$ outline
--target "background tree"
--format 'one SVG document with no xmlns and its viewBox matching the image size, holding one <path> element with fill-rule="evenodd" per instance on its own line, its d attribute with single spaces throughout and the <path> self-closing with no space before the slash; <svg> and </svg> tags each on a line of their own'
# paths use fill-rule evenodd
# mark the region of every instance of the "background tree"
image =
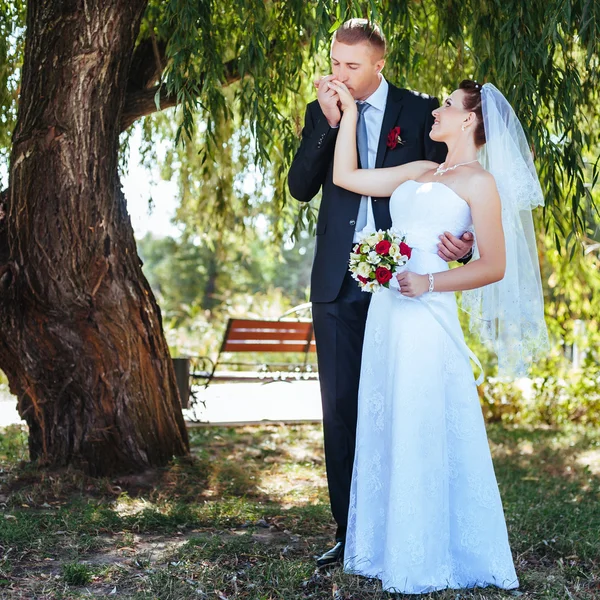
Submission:
<svg viewBox="0 0 600 600">
<path fill-rule="evenodd" d="M 288 201 L 285 180 L 314 74 L 328 71 L 327 50 L 331 32 L 349 16 L 363 16 L 363 3 L 343 1 L 183 0 L 73 2 L 29 0 L 25 24 L 23 3 L 0 3 L 1 51 L 8 58 L 0 72 L 3 145 L 12 131 L 9 187 L 0 210 L 0 363 L 29 425 L 31 457 L 49 465 L 79 464 L 94 474 L 139 469 L 166 462 L 172 455 L 186 453 L 187 443 L 158 306 L 141 270 L 118 176 L 119 135 L 137 120 L 173 106 L 175 130 L 149 117 L 143 127 L 154 145 L 169 128 L 176 141 L 195 140 L 194 150 L 177 148 L 182 195 L 181 213 L 193 223 L 188 236 L 207 239 L 221 264 L 227 258 L 217 253 L 259 221 L 255 212 L 259 206 L 275 242 L 314 217 L 314 207 L 298 208 Z M 547 197 L 544 225 L 557 243 L 577 252 L 589 231 L 592 200 L 589 185 L 598 175 L 594 167 L 586 180 L 583 157 L 597 158 L 600 8 L 593 0 L 564 3 L 559 0 L 468 2 L 426 0 L 422 2 L 370 2 L 366 14 L 380 21 L 391 45 L 386 72 L 391 81 L 442 96 L 466 76 L 492 80 L 507 94 L 531 135 Z M 235 185 L 247 173 L 259 173 L 271 201 L 261 203 Z M 205 298 L 214 296 L 209 285 L 218 275 L 213 268 Z"/>
</svg>

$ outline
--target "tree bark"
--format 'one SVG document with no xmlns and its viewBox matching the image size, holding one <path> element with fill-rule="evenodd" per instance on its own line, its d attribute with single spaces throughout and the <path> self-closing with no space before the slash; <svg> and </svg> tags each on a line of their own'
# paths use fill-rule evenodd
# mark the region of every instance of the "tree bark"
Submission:
<svg viewBox="0 0 600 600">
<path fill-rule="evenodd" d="M 95 476 L 134 471 L 167 463 L 174 456 L 188 453 L 188 440 L 168 349 L 162 332 L 161 313 L 142 271 L 117 171 L 119 134 L 134 44 L 147 0 L 29 0 L 26 44 L 17 127 L 14 132 L 8 193 L 0 210 L 0 366 L 9 379 L 11 391 L 19 397 L 18 411 L 28 424 L 31 459 L 48 466 L 74 465 Z"/>
</svg>

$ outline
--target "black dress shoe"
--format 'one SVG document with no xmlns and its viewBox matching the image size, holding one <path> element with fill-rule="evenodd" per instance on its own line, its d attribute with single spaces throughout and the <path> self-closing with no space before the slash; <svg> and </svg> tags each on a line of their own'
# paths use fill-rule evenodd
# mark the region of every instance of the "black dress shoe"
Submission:
<svg viewBox="0 0 600 600">
<path fill-rule="evenodd" d="M 344 552 L 345 543 L 342 541 L 338 541 L 335 546 L 326 552 L 321 556 L 317 559 L 316 563 L 318 568 L 324 567 L 330 565 L 343 562 Z"/>
</svg>

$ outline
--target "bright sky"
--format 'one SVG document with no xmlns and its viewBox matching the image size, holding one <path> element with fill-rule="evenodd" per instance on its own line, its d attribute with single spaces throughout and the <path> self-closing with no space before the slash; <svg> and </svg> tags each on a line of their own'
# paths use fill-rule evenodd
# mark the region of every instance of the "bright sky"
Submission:
<svg viewBox="0 0 600 600">
<path fill-rule="evenodd" d="M 178 237 L 180 232 L 178 228 L 171 222 L 176 210 L 178 191 L 176 183 L 161 180 L 158 170 L 149 171 L 140 165 L 139 147 L 141 143 L 141 132 L 139 126 L 134 125 L 134 132 L 130 141 L 130 155 L 128 165 L 128 174 L 122 178 L 122 185 L 135 234 L 137 238 L 141 238 L 149 231 L 160 237 L 169 236 Z"/>
</svg>

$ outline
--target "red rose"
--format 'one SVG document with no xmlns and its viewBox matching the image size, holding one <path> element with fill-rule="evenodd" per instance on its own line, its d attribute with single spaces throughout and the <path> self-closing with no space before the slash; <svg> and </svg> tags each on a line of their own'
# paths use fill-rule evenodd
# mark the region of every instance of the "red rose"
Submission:
<svg viewBox="0 0 600 600">
<path fill-rule="evenodd" d="M 400 139 L 401 127 L 394 127 L 389 133 L 387 139 L 387 147 L 391 149 L 395 149 L 398 143 L 402 141 Z"/>
<path fill-rule="evenodd" d="M 378 267 L 375 272 L 376 278 L 379 284 L 384 284 L 391 280 L 392 274 L 390 270 L 386 268 L 382 267 Z"/>
<path fill-rule="evenodd" d="M 380 255 L 388 255 L 390 250 L 391 244 L 390 242 L 386 240 L 381 240 L 383 241 L 378 242 L 375 247 L 375 251 Z"/>
<path fill-rule="evenodd" d="M 359 275 L 357 275 L 358 278 L 361 283 L 365 284 L 369 282 L 369 279 Z"/>
<path fill-rule="evenodd" d="M 412 251 L 411 247 L 406 244 L 407 243 L 401 242 L 399 247 L 401 254 L 406 256 L 410 259 Z"/>
</svg>

